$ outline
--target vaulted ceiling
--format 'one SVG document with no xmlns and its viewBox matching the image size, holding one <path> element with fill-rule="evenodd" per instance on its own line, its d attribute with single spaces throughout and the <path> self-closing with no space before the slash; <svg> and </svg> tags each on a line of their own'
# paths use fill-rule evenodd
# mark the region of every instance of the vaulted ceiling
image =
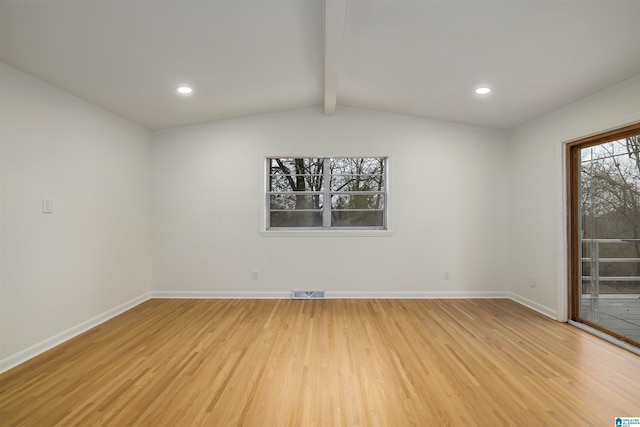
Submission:
<svg viewBox="0 0 640 427">
<path fill-rule="evenodd" d="M 509 129 L 640 73 L 640 0 L 563 1 L 519 0 L 432 1 L 420 0 L 107 0 L 0 0 L 0 57 L 3 62 L 153 130 L 229 118 L 321 105 L 328 116 L 334 113 L 337 105 L 420 116 L 462 123 Z M 191 96 L 176 96 L 175 87 L 183 82 L 195 88 Z M 482 84 L 493 88 L 491 95 L 479 96 L 472 91 Z"/>
</svg>

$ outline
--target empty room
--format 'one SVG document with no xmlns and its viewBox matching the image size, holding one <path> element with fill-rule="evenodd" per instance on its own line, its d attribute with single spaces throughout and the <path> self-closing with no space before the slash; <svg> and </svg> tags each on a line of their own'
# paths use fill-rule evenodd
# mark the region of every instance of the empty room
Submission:
<svg viewBox="0 0 640 427">
<path fill-rule="evenodd" d="M 585 1 L 269 0 L 0 0 L 0 424 L 4 426 L 597 426 L 640 425 L 640 4 L 633 0 Z"/>
</svg>

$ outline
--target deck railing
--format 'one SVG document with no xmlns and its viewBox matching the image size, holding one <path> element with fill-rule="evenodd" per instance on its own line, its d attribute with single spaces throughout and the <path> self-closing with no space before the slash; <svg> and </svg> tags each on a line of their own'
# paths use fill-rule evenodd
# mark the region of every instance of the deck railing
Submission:
<svg viewBox="0 0 640 427">
<path fill-rule="evenodd" d="M 582 262 L 590 263 L 590 275 L 584 275 L 581 277 L 583 282 L 588 281 L 591 285 L 591 297 L 597 297 L 600 293 L 600 282 L 633 282 L 640 281 L 640 276 L 600 276 L 600 263 L 640 263 L 640 258 L 634 257 L 610 257 L 604 258 L 600 257 L 600 244 L 622 244 L 626 243 L 631 244 L 640 243 L 640 239 L 583 239 L 582 242 L 587 243 L 591 245 L 590 257 L 582 257 Z"/>
</svg>

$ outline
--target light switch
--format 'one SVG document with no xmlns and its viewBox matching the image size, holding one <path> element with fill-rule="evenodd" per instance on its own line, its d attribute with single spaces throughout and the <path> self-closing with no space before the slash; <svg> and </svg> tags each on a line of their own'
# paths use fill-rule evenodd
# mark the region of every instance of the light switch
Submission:
<svg viewBox="0 0 640 427">
<path fill-rule="evenodd" d="M 43 199 L 42 202 L 42 213 L 51 214 L 52 212 L 52 200 L 48 199 Z"/>
</svg>

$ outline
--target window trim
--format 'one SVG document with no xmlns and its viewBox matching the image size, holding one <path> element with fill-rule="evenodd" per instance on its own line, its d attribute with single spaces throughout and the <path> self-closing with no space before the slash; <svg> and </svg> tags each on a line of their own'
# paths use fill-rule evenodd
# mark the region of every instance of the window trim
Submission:
<svg viewBox="0 0 640 427">
<path fill-rule="evenodd" d="M 387 154 L 371 154 L 319 153 L 305 154 L 262 154 L 259 159 L 262 165 L 261 196 L 261 222 L 259 234 L 266 237 L 326 237 L 337 236 L 344 237 L 348 236 L 371 237 L 387 237 L 392 235 L 392 206 L 390 194 L 391 193 L 392 177 L 391 156 Z M 321 158 L 325 159 L 336 158 L 384 158 L 386 170 L 385 194 L 385 228 L 378 228 L 343 227 L 337 228 L 293 227 L 267 228 L 269 211 L 268 170 L 268 158 Z M 331 193 L 330 189 L 325 189 L 324 193 Z M 330 219 L 332 209 L 328 209 Z"/>
</svg>

